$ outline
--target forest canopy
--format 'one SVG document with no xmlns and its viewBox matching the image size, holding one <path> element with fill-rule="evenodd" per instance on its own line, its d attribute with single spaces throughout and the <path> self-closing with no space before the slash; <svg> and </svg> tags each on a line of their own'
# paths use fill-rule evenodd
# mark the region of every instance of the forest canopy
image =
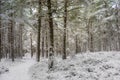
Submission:
<svg viewBox="0 0 120 80">
<path fill-rule="evenodd" d="M 119 51 L 120 49 L 120 0 L 0 0 L 0 59 L 4 57 L 9 58 L 11 58 L 13 62 L 15 57 L 16 59 L 17 57 L 22 58 L 25 53 L 31 53 L 32 57 L 35 53 L 37 57 L 37 61 L 41 60 L 40 59 L 40 55 L 42 57 L 47 57 L 51 55 L 62 55 L 62 59 L 66 59 L 66 56 L 75 53 L 80 53 L 88 51 L 92 52 L 101 51 Z"/>
</svg>

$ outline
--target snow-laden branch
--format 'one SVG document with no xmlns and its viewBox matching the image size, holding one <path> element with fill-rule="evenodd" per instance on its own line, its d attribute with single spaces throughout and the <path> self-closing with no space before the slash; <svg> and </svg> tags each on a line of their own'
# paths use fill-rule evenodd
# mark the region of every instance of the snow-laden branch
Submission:
<svg viewBox="0 0 120 80">
<path fill-rule="evenodd" d="M 104 8 L 102 9 L 101 9 L 89 14 L 88 18 L 90 18 L 102 13 L 106 11 L 107 9 L 108 8 Z"/>
</svg>

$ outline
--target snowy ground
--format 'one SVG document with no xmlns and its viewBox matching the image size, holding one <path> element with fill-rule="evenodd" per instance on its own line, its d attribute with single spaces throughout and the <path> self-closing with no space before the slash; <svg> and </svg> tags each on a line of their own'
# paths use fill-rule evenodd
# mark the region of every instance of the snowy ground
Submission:
<svg viewBox="0 0 120 80">
<path fill-rule="evenodd" d="M 0 71 L 4 73 L 1 73 L 0 76 L 0 80 L 120 80 L 120 52 L 97 52 L 95 53 L 87 53 L 79 54 L 74 57 L 70 57 L 66 60 L 62 60 L 62 59 L 57 57 L 56 60 L 55 64 L 54 69 L 53 71 L 49 71 L 48 68 L 48 60 L 46 59 L 42 59 L 42 61 L 38 63 L 35 62 L 35 60 L 32 60 L 29 55 L 25 57 L 21 60 L 17 59 L 14 63 L 8 60 L 2 60 L 2 62 L 0 62 Z"/>
<path fill-rule="evenodd" d="M 31 80 L 120 80 L 120 52 L 98 52 L 94 53 L 89 53 L 79 54 L 72 58 L 68 58 L 67 60 L 62 60 L 58 58 L 56 59 L 56 63 L 53 71 L 49 71 L 48 68 L 48 64 L 47 60 L 44 60 L 39 63 L 38 63 L 31 67 L 29 73 L 31 73 Z"/>
<path fill-rule="evenodd" d="M 30 59 L 28 56 L 26 57 L 21 60 L 19 59 L 18 61 L 18 59 L 14 62 L 9 61 L 11 60 L 4 60 L 0 63 L 0 67 L 1 66 L 8 69 L 8 71 L 1 74 L 0 75 L 0 80 L 30 80 L 30 77 L 28 72 L 30 67 L 33 65 L 34 65 L 35 61 Z"/>
</svg>

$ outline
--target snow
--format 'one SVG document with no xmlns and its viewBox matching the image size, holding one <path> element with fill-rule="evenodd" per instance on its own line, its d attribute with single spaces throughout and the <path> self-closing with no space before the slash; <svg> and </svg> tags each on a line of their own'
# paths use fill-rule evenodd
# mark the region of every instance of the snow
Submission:
<svg viewBox="0 0 120 80">
<path fill-rule="evenodd" d="M 0 71 L 4 71 L 2 72 L 4 73 L 0 74 L 0 80 L 119 80 L 120 78 L 120 52 L 96 52 L 92 53 L 88 52 L 86 53 L 81 53 L 73 56 L 73 55 L 68 57 L 66 60 L 62 60 L 61 57 L 56 57 L 55 60 L 55 64 L 53 69 L 52 70 L 48 70 L 48 59 L 42 58 L 40 62 L 35 62 L 35 60 L 30 58 L 30 53 L 26 54 L 26 58 L 25 56 L 22 60 L 17 58 L 15 62 L 11 62 L 11 61 L 7 59 L 3 59 L 1 63 L 0 61 Z M 7 70 L 9 71 L 6 71 Z"/>
<path fill-rule="evenodd" d="M 48 70 L 48 60 L 45 59 L 43 60 L 39 63 L 37 63 L 31 67 L 29 72 L 31 76 L 31 80 L 119 80 L 120 78 L 120 52 L 97 52 L 95 53 L 85 53 L 79 54 L 73 57 L 73 56 L 68 58 L 67 60 L 62 60 L 62 59 L 57 57 L 56 60 L 56 62 L 53 70 L 51 71 Z"/>
<path fill-rule="evenodd" d="M 3 66 L 0 66 L 0 74 L 2 74 L 9 71 L 9 69 Z"/>
<path fill-rule="evenodd" d="M 5 66 L 3 67 L 7 66 L 9 70 L 9 71 L 5 73 L 0 75 L 0 80 L 30 80 L 30 77 L 28 72 L 30 67 L 35 63 L 34 60 L 29 59 L 31 58 L 25 58 L 22 60 L 17 60 L 14 62 L 9 61 L 11 60 L 7 61 L 2 61 L 2 63 L 0 65 Z M 7 65 L 4 65 L 5 64 Z"/>
<path fill-rule="evenodd" d="M 102 23 L 106 23 L 106 22 L 115 20 L 115 16 L 114 15 L 110 15 L 112 16 L 107 17 L 102 20 Z"/>
<path fill-rule="evenodd" d="M 105 8 L 103 8 L 101 9 L 89 14 L 88 17 L 90 18 L 98 14 L 105 12 L 107 9 Z"/>
</svg>

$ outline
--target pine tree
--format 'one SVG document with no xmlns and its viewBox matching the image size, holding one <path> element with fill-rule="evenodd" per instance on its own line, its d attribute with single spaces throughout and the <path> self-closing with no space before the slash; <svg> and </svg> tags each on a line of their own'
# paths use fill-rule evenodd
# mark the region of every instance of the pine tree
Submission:
<svg viewBox="0 0 120 80">
<path fill-rule="evenodd" d="M 50 69 L 53 68 L 54 64 L 53 58 L 54 54 L 54 36 L 53 23 L 52 11 L 51 6 L 51 0 L 47 0 L 48 11 L 49 21 L 48 19 L 49 23 L 49 25 L 50 33 L 49 31 L 50 37 L 50 47 L 49 60 L 49 64 L 48 68 Z"/>
<path fill-rule="evenodd" d="M 67 0 L 65 0 L 64 5 L 64 32 L 63 45 L 63 59 L 66 59 L 67 54 L 66 53 L 66 33 L 67 21 Z"/>
<path fill-rule="evenodd" d="M 37 45 L 37 60 L 39 63 L 40 59 L 40 46 L 41 38 L 40 40 L 41 36 L 41 12 L 42 8 L 41 7 L 42 5 L 41 0 L 39 0 L 39 7 L 38 12 L 39 12 L 38 25 L 38 32 Z"/>
</svg>

